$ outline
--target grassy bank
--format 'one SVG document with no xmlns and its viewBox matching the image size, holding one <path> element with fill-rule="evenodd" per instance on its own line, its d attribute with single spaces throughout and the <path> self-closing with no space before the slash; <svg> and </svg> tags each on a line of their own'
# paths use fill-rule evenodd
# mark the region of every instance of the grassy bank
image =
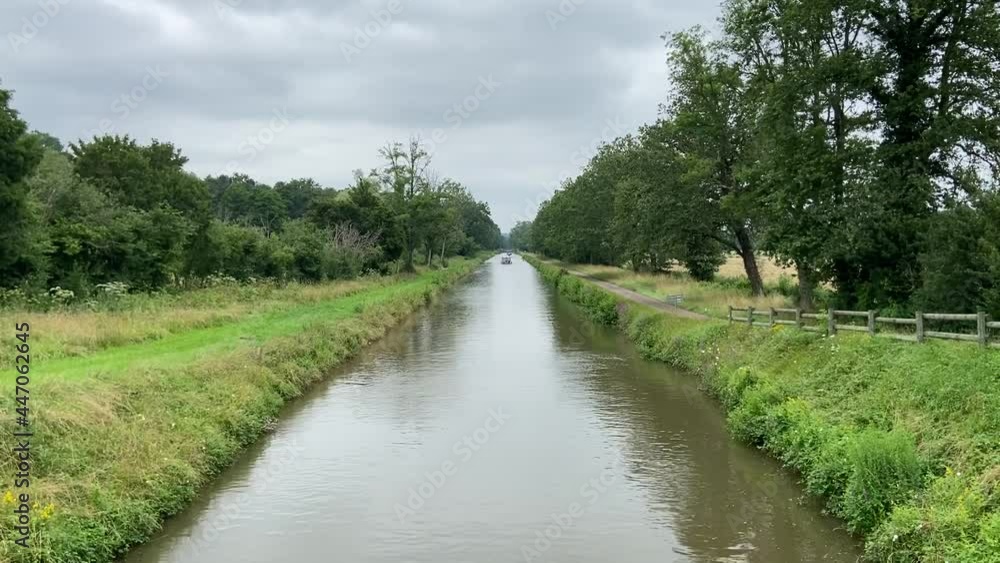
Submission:
<svg viewBox="0 0 1000 563">
<path fill-rule="evenodd" d="M 911 344 L 854 335 L 827 338 L 791 329 L 751 329 L 718 321 L 701 322 L 668 317 L 638 305 L 620 302 L 616 297 L 553 266 L 528 257 L 547 282 L 585 309 L 595 321 L 620 327 L 647 358 L 666 362 L 699 376 L 725 408 L 733 435 L 774 455 L 800 476 L 807 492 L 825 498 L 829 511 L 842 519 L 849 530 L 866 539 L 866 558 L 882 562 L 1000 562 L 1000 354 L 969 345 L 947 343 Z"/>
<path fill-rule="evenodd" d="M 299 395 L 337 365 L 479 265 L 480 260 L 453 260 L 449 268 L 412 276 L 323 285 L 256 289 L 267 294 L 246 299 L 233 289 L 212 307 L 206 294 L 183 297 L 201 304 L 175 308 L 158 305 L 155 318 L 142 316 L 141 327 L 128 322 L 135 310 L 94 313 L 52 312 L 54 316 L 8 313 L 32 324 L 33 370 L 31 409 L 34 418 L 32 500 L 39 503 L 33 513 L 33 548 L 26 550 L 14 545 L 11 497 L 4 498 L 4 516 L 0 518 L 0 560 L 16 562 L 100 563 L 113 561 L 129 546 L 144 541 L 157 530 L 164 518 L 185 508 L 202 485 L 260 436 L 288 400 Z M 13 470 L 10 436 L 14 429 L 11 414 L 0 421 L 5 454 L 0 462 L 2 491 L 11 491 Z"/>
</svg>

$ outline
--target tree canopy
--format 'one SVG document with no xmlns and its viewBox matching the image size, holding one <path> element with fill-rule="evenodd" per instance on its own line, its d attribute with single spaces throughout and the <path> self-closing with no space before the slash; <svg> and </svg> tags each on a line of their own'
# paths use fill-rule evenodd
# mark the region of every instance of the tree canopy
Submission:
<svg viewBox="0 0 1000 563">
<path fill-rule="evenodd" d="M 671 89 L 656 122 L 604 146 L 585 168 L 542 205 L 533 223 L 518 226 L 519 238 L 530 232 L 529 248 L 566 260 L 615 264 L 659 271 L 681 263 L 697 278 L 711 278 L 727 252 L 740 257 L 754 293 L 766 291 L 756 265 L 760 252 L 796 269 L 802 306 L 813 307 L 813 290 L 822 283 L 834 287 L 838 306 L 899 310 L 931 305 L 966 310 L 986 308 L 1000 314 L 996 277 L 997 174 L 1000 155 L 1000 12 L 996 1 L 858 0 L 726 0 L 717 39 L 698 28 L 665 37 Z"/>
<path fill-rule="evenodd" d="M 55 286 L 86 296 L 100 284 L 120 282 L 137 289 L 155 289 L 220 275 L 242 280 L 265 278 L 308 281 L 358 276 L 366 271 L 393 272 L 413 266 L 416 254 L 428 265 L 456 254 L 467 254 L 500 247 L 501 237 L 487 204 L 476 200 L 465 186 L 452 179 L 436 180 L 429 157 L 419 140 L 390 144 L 380 152 L 385 165 L 369 173 L 355 172 L 355 183 L 342 189 L 325 188 L 311 178 L 296 178 L 269 185 L 244 175 L 199 177 L 186 170 L 187 158 L 172 143 L 154 140 L 146 145 L 128 136 L 102 136 L 64 146 L 55 136 L 31 131 L 10 104 L 11 93 L 0 88 L 0 217 L 8 233 L 0 242 L 0 285 L 43 292 Z"/>
</svg>

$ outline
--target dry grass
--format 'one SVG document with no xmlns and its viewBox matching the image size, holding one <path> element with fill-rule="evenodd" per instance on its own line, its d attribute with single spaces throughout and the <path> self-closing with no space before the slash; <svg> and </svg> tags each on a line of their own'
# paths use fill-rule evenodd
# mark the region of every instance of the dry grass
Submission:
<svg viewBox="0 0 1000 563">
<path fill-rule="evenodd" d="M 794 269 L 782 266 L 765 256 L 758 256 L 758 268 L 765 284 L 774 284 L 778 283 L 782 276 L 793 279 L 797 277 Z M 746 278 L 745 269 L 742 259 L 738 256 L 734 255 L 730 255 L 724 264 L 719 269 L 718 276 L 725 278 Z"/>
<path fill-rule="evenodd" d="M 751 306 L 759 310 L 765 310 L 771 307 L 787 307 L 791 305 L 790 300 L 785 296 L 775 293 L 762 297 L 753 297 L 747 289 L 724 283 L 709 283 L 695 281 L 682 271 L 661 274 L 637 273 L 617 267 L 553 262 L 561 267 L 586 274 L 660 300 L 672 295 L 683 295 L 681 306 L 686 309 L 719 318 L 727 317 L 728 306 L 744 307 Z M 782 275 L 793 277 L 793 273 L 766 259 L 761 259 L 759 266 L 766 284 L 776 284 Z M 729 259 L 720 270 L 720 278 L 746 279 L 741 260 L 734 256 Z"/>
</svg>

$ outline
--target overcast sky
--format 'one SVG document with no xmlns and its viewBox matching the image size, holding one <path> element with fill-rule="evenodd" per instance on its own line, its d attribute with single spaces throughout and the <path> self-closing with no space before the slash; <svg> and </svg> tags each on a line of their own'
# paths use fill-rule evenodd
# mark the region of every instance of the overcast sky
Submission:
<svg viewBox="0 0 1000 563">
<path fill-rule="evenodd" d="M 143 141 L 155 138 L 176 143 L 190 160 L 189 169 L 201 176 L 239 170 L 268 183 L 296 177 L 312 177 L 325 186 L 341 188 L 350 182 L 352 170 L 378 166 L 377 149 L 387 141 L 419 135 L 433 146 L 435 171 L 466 184 L 478 198 L 489 202 L 496 220 L 506 232 L 518 219 L 528 219 L 564 176 L 575 174 L 602 138 L 610 139 L 654 119 L 668 89 L 662 34 L 700 24 L 711 28 L 719 10 L 716 1 L 682 0 L 300 0 L 2 0 L 0 14 L 4 35 L 0 73 L 3 87 L 15 90 L 14 105 L 33 128 L 54 134 L 66 142 L 104 132 L 127 133 Z"/>
</svg>

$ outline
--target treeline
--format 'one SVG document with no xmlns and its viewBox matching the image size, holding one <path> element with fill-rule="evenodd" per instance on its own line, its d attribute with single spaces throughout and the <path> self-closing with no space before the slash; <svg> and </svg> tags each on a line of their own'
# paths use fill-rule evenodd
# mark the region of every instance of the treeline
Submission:
<svg viewBox="0 0 1000 563">
<path fill-rule="evenodd" d="M 367 271 L 389 272 L 414 269 L 414 263 L 444 262 L 447 256 L 500 247 L 501 235 L 487 204 L 477 201 L 464 186 L 450 179 L 437 180 L 429 170 L 430 157 L 417 140 L 390 144 L 380 150 L 383 166 L 368 173 L 356 172 L 354 185 L 341 190 L 325 189 L 311 179 L 297 179 L 268 186 L 243 175 L 198 177 L 184 170 L 187 160 L 173 144 L 154 141 L 145 146 L 126 136 L 107 136 L 72 144 L 66 149 L 51 135 L 28 131 L 27 125 L 10 106 L 11 93 L 0 88 L 0 219 L 5 233 L 0 239 L 0 287 L 36 292 L 57 287 L 74 295 L 90 295 L 101 283 L 147 290 L 221 275 L 243 280 L 258 278 L 313 281 L 355 277 Z"/>
<path fill-rule="evenodd" d="M 1000 316 L 1000 201 L 996 176 L 1000 163 L 1000 14 L 996 0 L 727 0 L 722 8 L 721 37 L 713 39 L 698 28 L 666 37 L 672 90 L 658 121 L 604 146 L 579 176 L 569 181 L 541 208 L 533 224 L 520 224 L 511 235 L 514 244 L 567 260 L 622 265 L 658 271 L 674 263 L 684 264 L 695 278 L 710 279 L 728 252 L 741 257 L 755 294 L 766 291 L 756 264 L 763 253 L 797 270 L 801 306 L 812 307 L 815 287 L 828 284 L 836 290 L 834 305 L 859 309 L 961 311 L 984 309 Z"/>
</svg>

